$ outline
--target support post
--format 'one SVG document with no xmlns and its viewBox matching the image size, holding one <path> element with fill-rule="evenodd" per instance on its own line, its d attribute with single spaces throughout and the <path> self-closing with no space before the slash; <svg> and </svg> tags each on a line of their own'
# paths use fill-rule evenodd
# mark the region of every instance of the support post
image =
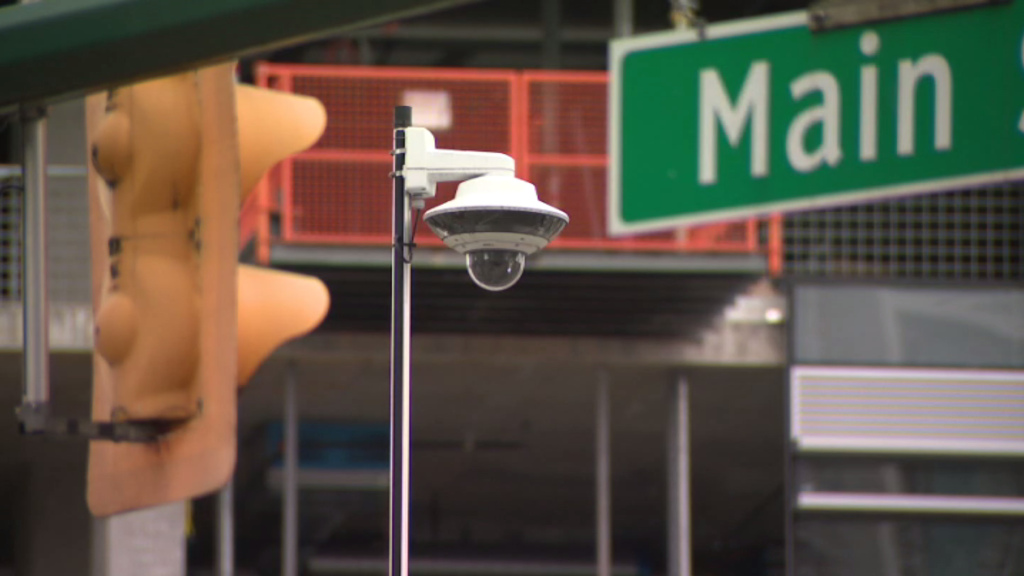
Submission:
<svg viewBox="0 0 1024 576">
<path fill-rule="evenodd" d="M 23 349 L 24 379 L 22 405 L 19 409 L 19 419 L 23 434 L 45 431 L 49 399 L 49 345 L 47 251 L 47 133 L 46 107 L 30 105 L 22 109 L 24 137 L 23 180 L 22 292 L 23 314 Z"/>
<path fill-rule="evenodd" d="M 299 434 L 295 366 L 290 363 L 287 368 L 285 383 L 284 428 L 284 475 L 282 505 L 282 576 L 298 576 L 298 484 L 297 480 L 298 466 L 298 438 Z"/>
<path fill-rule="evenodd" d="M 410 409 L 409 355 L 411 292 L 411 213 L 404 177 L 406 128 L 411 126 L 412 109 L 407 106 L 397 106 L 394 111 L 393 190 L 393 250 L 392 271 L 391 382 L 390 525 L 389 576 L 408 576 L 408 552 Z"/>
<path fill-rule="evenodd" d="M 234 482 L 233 478 L 218 492 L 217 501 L 218 535 L 217 542 L 217 570 L 218 576 L 234 576 L 234 489 Z"/>
<path fill-rule="evenodd" d="M 692 576 L 690 509 L 690 488 L 689 409 L 688 381 L 680 375 L 675 382 L 671 384 L 669 394 L 668 457 L 668 576 Z"/>
<path fill-rule="evenodd" d="M 542 0 L 542 67 L 546 69 L 560 69 L 562 64 L 561 60 L 561 20 L 562 4 L 561 0 Z"/>
<path fill-rule="evenodd" d="M 596 394 L 596 427 L 595 442 L 596 464 L 596 545 L 597 576 L 611 576 L 612 570 L 612 506 L 611 439 L 610 404 L 610 379 L 607 371 L 602 369 L 598 374 Z"/>
<path fill-rule="evenodd" d="M 94 538 L 99 542 L 94 552 L 99 556 L 92 561 L 96 576 L 185 576 L 187 571 L 186 534 L 186 508 L 184 502 L 174 502 L 168 504 L 127 512 L 96 520 Z"/>
<path fill-rule="evenodd" d="M 542 0 L 541 15 L 542 24 L 541 47 L 541 64 L 543 69 L 556 70 L 562 66 L 561 51 L 561 22 L 562 0 Z M 542 115 L 541 130 L 541 153 L 565 152 L 559 149 L 559 128 L 561 120 L 560 84 L 550 81 L 543 81 L 538 84 L 541 88 L 541 111 Z M 560 171 L 553 171 L 545 191 L 548 199 L 557 205 L 561 200 L 561 191 L 562 177 Z"/>
<path fill-rule="evenodd" d="M 614 0 L 613 11 L 614 35 L 617 39 L 630 36 L 634 34 L 634 0 Z"/>
</svg>

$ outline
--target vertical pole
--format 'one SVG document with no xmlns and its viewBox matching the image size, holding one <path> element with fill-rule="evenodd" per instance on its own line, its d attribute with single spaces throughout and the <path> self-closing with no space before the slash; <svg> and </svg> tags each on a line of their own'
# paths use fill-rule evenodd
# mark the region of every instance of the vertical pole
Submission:
<svg viewBox="0 0 1024 576">
<path fill-rule="evenodd" d="M 403 173 L 405 158 L 405 129 L 411 126 L 412 109 L 407 106 L 396 106 L 394 113 L 394 165 L 393 231 L 392 294 L 393 298 L 391 340 L 392 345 L 391 388 L 391 431 L 390 525 L 389 576 L 408 576 L 408 549 L 410 409 L 409 358 L 411 286 L 411 253 L 408 249 L 411 242 L 411 218 Z"/>
<path fill-rule="evenodd" d="M 614 36 L 618 38 L 627 37 L 634 34 L 634 0 L 614 0 L 613 11 Z"/>
<path fill-rule="evenodd" d="M 541 79 L 539 84 L 542 88 L 540 95 L 540 105 L 542 117 L 541 126 L 541 149 L 536 151 L 545 154 L 553 154 L 566 151 L 559 148 L 559 127 L 565 125 L 561 112 L 560 91 L 561 83 L 548 79 Z M 542 28 L 541 64 L 544 69 L 557 70 L 562 66 L 560 33 L 562 4 L 561 0 L 542 0 L 541 14 Z M 546 184 L 544 192 L 547 201 L 559 206 L 561 199 L 562 171 L 555 170 Z"/>
<path fill-rule="evenodd" d="M 596 427 L 595 442 L 596 464 L 596 502 L 597 576 L 611 576 L 612 554 L 612 519 L 611 504 L 612 496 L 610 398 L 610 382 L 608 372 L 602 369 L 599 373 L 596 394 Z"/>
<path fill-rule="evenodd" d="M 561 69 L 561 20 L 562 4 L 561 0 L 542 0 L 542 67 L 546 69 Z"/>
<path fill-rule="evenodd" d="M 186 506 L 184 502 L 178 501 L 167 504 L 122 513 L 97 520 L 93 527 L 100 533 L 93 537 L 100 539 L 100 549 L 95 552 L 100 556 L 94 562 L 95 569 L 100 570 L 93 576 L 185 576 L 187 572 L 186 531 Z"/>
<path fill-rule="evenodd" d="M 24 384 L 21 414 L 22 427 L 25 432 L 41 431 L 45 424 L 46 411 L 49 400 L 49 366 L 47 248 L 47 131 L 46 108 L 42 106 L 25 106 L 22 110 L 24 135 L 23 196 L 22 279 Z"/>
<path fill-rule="evenodd" d="M 689 406 L 688 383 L 684 377 L 680 376 L 670 387 L 668 439 L 668 529 L 669 541 L 668 576 L 690 576 L 692 571 L 691 556 L 690 510 L 689 433 Z"/>
<path fill-rule="evenodd" d="M 234 576 L 234 489 L 234 482 L 233 478 L 218 492 L 217 501 L 218 533 L 217 546 L 217 554 L 218 576 Z"/>
<path fill-rule="evenodd" d="M 298 484 L 297 480 L 298 466 L 298 420 L 296 380 L 294 364 L 288 364 L 285 385 L 284 444 L 284 466 L 282 548 L 282 576 L 298 576 Z"/>
</svg>

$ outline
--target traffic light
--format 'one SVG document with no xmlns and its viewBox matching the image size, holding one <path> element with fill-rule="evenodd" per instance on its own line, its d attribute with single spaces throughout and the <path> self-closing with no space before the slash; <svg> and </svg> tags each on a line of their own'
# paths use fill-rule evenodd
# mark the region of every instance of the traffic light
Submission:
<svg viewBox="0 0 1024 576">
<path fill-rule="evenodd" d="M 323 318 L 329 304 L 327 291 L 318 278 L 244 265 L 238 268 L 238 372 L 239 386 L 247 383 L 261 363 L 278 347 L 286 341 L 312 330 Z M 242 201 L 251 193 L 265 172 L 282 159 L 311 146 L 319 139 L 326 126 L 326 113 L 321 103 L 314 98 L 238 84 L 236 88 L 241 166 Z"/>
<path fill-rule="evenodd" d="M 318 279 L 278 271 L 238 265 L 238 215 L 243 196 L 275 162 L 314 144 L 327 124 L 324 109 L 316 99 L 236 85 L 231 63 L 127 86 L 87 99 L 89 147 L 92 159 L 90 183 L 95 329 L 93 420 L 135 423 L 158 432 L 155 442 L 123 443 L 94 440 L 90 446 L 87 498 L 91 512 L 100 516 L 194 497 L 223 487 L 233 473 L 236 455 L 237 393 L 266 357 L 283 342 L 314 329 L 321 321 L 329 304 L 327 290 Z"/>
</svg>

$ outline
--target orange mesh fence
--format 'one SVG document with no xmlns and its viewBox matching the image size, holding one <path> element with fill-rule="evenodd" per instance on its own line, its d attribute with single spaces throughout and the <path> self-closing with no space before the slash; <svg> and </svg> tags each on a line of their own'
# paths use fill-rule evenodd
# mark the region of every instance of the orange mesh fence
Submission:
<svg viewBox="0 0 1024 576">
<path fill-rule="evenodd" d="M 312 148 L 282 163 L 265 181 L 243 209 L 242 238 L 272 234 L 281 242 L 390 245 L 392 115 L 395 105 L 413 105 L 413 124 L 431 129 L 440 148 L 494 151 L 512 155 L 517 160 L 517 175 L 536 184 L 540 198 L 570 213 L 571 223 L 550 248 L 569 249 L 756 252 L 764 249 L 759 223 L 755 220 L 696 227 L 669 232 L 612 239 L 606 236 L 607 100 L 607 74 L 598 72 L 511 71 L 340 66 L 261 64 L 257 67 L 258 84 L 315 96 L 327 108 L 328 124 L 322 139 Z M 451 199 L 458 184 L 444 184 L 426 208 Z M 280 213 L 279 231 L 272 230 L 270 213 Z M 429 244 L 438 242 L 428 233 L 416 240 Z M 269 238 L 256 239 L 269 255 Z M 776 227 L 768 226 L 769 246 Z"/>
<path fill-rule="evenodd" d="M 281 210 L 281 241 L 386 245 L 390 243 L 391 179 L 391 130 L 394 106 L 404 104 L 414 105 L 414 123 L 431 129 L 440 148 L 485 150 L 514 154 L 517 144 L 515 73 L 362 67 L 260 65 L 264 83 L 317 97 L 327 108 L 328 122 L 324 135 L 313 148 L 284 162 L 280 184 Z M 430 205 L 450 199 L 455 189 L 444 185 Z M 432 242 L 425 234 L 420 240 Z"/>
</svg>

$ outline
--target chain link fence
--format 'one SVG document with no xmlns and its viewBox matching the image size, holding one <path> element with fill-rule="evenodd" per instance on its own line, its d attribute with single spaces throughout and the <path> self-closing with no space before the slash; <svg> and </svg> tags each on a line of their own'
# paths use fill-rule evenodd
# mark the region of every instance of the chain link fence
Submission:
<svg viewBox="0 0 1024 576">
<path fill-rule="evenodd" d="M 50 301 L 74 304 L 91 304 L 91 282 L 88 197 L 85 187 L 85 167 L 63 167 L 51 171 L 47 198 L 48 246 L 48 269 Z M 20 175 L 0 174 L 0 301 L 21 301 L 22 235 L 22 215 L 24 194 Z M 9 173 L 19 167 L 5 166 L 4 171 Z"/>
<path fill-rule="evenodd" d="M 1008 184 L 975 190 L 940 193 L 843 208 L 794 213 L 784 216 L 784 274 L 794 276 L 979 281 L 1024 281 L 1024 184 Z"/>
<path fill-rule="evenodd" d="M 23 194 L 20 179 L 9 178 L 0 180 L 0 301 L 18 300 L 21 296 L 21 250 L 22 242 L 21 225 L 22 203 Z"/>
</svg>

